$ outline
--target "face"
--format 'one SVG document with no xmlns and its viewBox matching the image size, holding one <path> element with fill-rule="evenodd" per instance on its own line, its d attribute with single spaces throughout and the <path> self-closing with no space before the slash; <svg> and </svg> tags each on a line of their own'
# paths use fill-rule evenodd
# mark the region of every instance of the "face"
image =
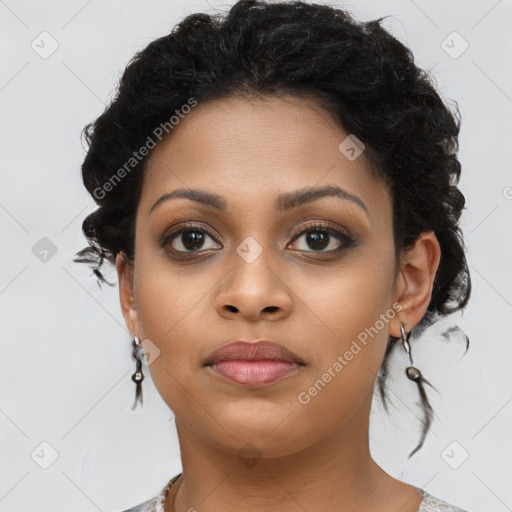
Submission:
<svg viewBox="0 0 512 512">
<path fill-rule="evenodd" d="M 156 387 L 177 418 L 204 441 L 235 453 L 249 441 L 258 447 L 262 456 L 275 457 L 296 452 L 344 429 L 359 428 L 366 422 L 376 376 L 383 359 L 389 333 L 399 337 L 396 303 L 407 289 L 408 281 L 395 272 L 391 195 L 383 183 L 373 178 L 365 167 L 364 153 L 351 160 L 338 147 L 349 136 L 313 103 L 269 96 L 252 100 L 232 98 L 197 105 L 149 155 L 136 220 L 135 263 L 133 277 L 119 255 L 117 260 L 123 313 L 132 334 L 157 346 L 158 355 L 148 367 Z M 242 385 L 222 377 L 204 364 L 211 353 L 231 341 L 262 339 L 274 341 L 299 356 L 303 363 L 297 370 L 264 385 Z M 428 304 L 430 282 L 417 276 L 409 282 L 416 292 L 423 290 L 423 302 L 416 297 L 414 310 L 403 310 L 419 319 Z M 160 198 L 179 189 L 189 193 L 195 189 L 213 196 L 215 205 L 188 197 Z M 437 260 L 423 251 L 420 263 Z"/>
</svg>

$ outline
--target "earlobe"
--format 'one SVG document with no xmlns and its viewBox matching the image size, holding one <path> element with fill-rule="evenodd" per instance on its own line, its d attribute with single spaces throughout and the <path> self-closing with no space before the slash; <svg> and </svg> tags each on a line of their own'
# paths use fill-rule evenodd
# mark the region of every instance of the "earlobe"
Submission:
<svg viewBox="0 0 512 512">
<path fill-rule="evenodd" d="M 116 269 L 118 274 L 120 303 L 123 316 L 127 326 L 133 336 L 138 335 L 139 331 L 139 327 L 138 314 L 134 297 L 134 292 L 132 284 L 132 275 L 133 269 L 126 259 L 124 254 L 121 252 L 116 255 Z"/>
<path fill-rule="evenodd" d="M 420 234 L 413 247 L 404 254 L 397 288 L 399 296 L 395 300 L 403 306 L 396 321 L 390 324 L 390 334 L 395 337 L 400 337 L 400 321 L 404 324 L 408 332 L 420 322 L 426 311 L 431 299 L 435 276 L 440 262 L 441 252 L 438 241 L 433 231 L 429 231 Z"/>
</svg>

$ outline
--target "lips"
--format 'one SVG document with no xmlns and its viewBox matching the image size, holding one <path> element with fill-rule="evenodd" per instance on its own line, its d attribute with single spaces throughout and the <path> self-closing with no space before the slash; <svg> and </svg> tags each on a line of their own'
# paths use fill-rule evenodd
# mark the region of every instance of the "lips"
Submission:
<svg viewBox="0 0 512 512">
<path fill-rule="evenodd" d="M 306 364 L 294 353 L 281 345 L 265 340 L 259 340 L 254 342 L 240 341 L 223 346 L 210 355 L 204 366 L 211 370 L 213 374 L 229 382 L 248 387 L 261 387 L 295 374 Z"/>
<path fill-rule="evenodd" d="M 300 357 L 285 347 L 267 340 L 245 341 L 240 340 L 236 342 L 225 345 L 213 352 L 206 360 L 205 366 L 208 366 L 225 361 L 232 361 L 236 360 L 245 361 L 277 361 L 300 364 L 304 364 Z"/>
</svg>

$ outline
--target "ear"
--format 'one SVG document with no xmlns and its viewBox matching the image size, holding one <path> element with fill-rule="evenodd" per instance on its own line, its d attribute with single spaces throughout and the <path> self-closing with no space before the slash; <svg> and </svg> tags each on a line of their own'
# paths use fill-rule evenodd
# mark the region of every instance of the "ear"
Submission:
<svg viewBox="0 0 512 512">
<path fill-rule="evenodd" d="M 441 250 L 438 241 L 433 231 L 429 231 L 420 234 L 413 247 L 402 256 L 402 265 L 397 280 L 395 301 L 399 303 L 402 307 L 399 314 L 390 323 L 389 334 L 395 337 L 401 337 L 400 320 L 404 325 L 406 332 L 410 332 L 413 327 L 418 324 L 424 315 L 430 302 L 434 280 L 440 262 Z"/>
<path fill-rule="evenodd" d="M 133 268 L 128 262 L 123 252 L 119 252 L 116 257 L 116 267 L 119 283 L 119 290 L 122 313 L 130 333 L 134 336 L 139 334 L 139 323 L 138 314 L 134 297 L 133 283 Z"/>
</svg>

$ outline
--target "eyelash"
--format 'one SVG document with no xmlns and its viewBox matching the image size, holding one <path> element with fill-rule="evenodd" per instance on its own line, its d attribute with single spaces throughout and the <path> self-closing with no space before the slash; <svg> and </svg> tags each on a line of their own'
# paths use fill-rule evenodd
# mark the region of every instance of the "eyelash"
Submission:
<svg viewBox="0 0 512 512">
<path fill-rule="evenodd" d="M 304 229 L 293 235 L 290 244 L 305 234 L 320 232 L 327 233 L 339 240 L 342 244 L 339 248 L 326 251 L 304 251 L 319 254 L 327 254 L 336 255 L 355 245 L 355 239 L 345 232 L 326 224 L 313 223 L 309 225 Z M 216 238 L 210 231 L 195 224 L 185 224 L 179 229 L 164 235 L 160 241 L 160 247 L 165 247 L 182 233 L 188 231 L 195 231 L 205 233 L 217 242 Z M 186 257 L 185 254 L 200 254 L 201 250 L 195 251 L 179 251 L 171 249 L 175 254 L 179 254 L 179 257 Z"/>
</svg>

